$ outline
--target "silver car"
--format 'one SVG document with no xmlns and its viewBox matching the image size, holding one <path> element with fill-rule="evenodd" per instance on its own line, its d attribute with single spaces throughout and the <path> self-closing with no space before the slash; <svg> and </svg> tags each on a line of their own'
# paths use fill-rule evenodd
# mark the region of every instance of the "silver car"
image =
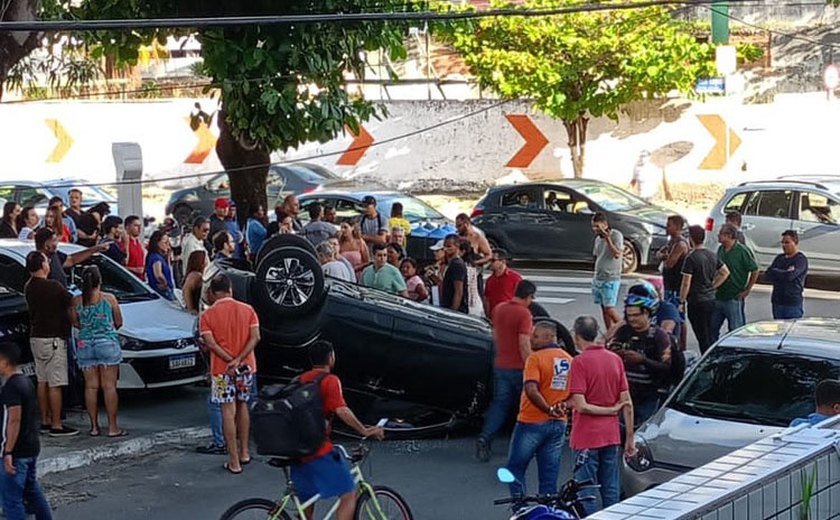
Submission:
<svg viewBox="0 0 840 520">
<path fill-rule="evenodd" d="M 814 391 L 817 383 L 823 379 L 840 377 L 840 319 L 811 318 L 795 321 L 770 321 L 751 323 L 724 337 L 703 356 L 655 415 L 642 426 L 636 435 L 637 455 L 624 463 L 622 470 L 622 490 L 628 497 L 649 489 L 787 427 L 793 419 L 806 416 L 814 411 Z"/>
<path fill-rule="evenodd" d="M 84 263 L 67 270 L 69 283 L 81 286 L 81 268 L 85 265 L 98 265 L 102 276 L 102 290 L 113 294 L 120 305 L 124 323 L 118 332 L 123 354 L 123 362 L 120 366 L 118 389 L 137 389 L 165 387 L 191 384 L 205 380 L 206 364 L 196 341 L 196 319 L 179 306 L 160 297 L 148 286 L 123 267 L 104 255 L 96 254 Z M 29 277 L 25 267 L 25 256 L 34 249 L 34 241 L 21 241 L 3 238 L 0 242 L 0 283 L 23 293 L 25 284 Z M 81 250 L 80 246 L 69 244 L 59 244 L 59 250 L 68 255 Z M 34 374 L 34 365 L 21 366 L 23 373 Z"/>
<path fill-rule="evenodd" d="M 742 227 L 747 243 L 755 253 L 757 262 L 762 270 L 768 268 L 775 256 L 781 252 L 779 244 L 782 232 L 788 229 L 795 229 L 800 237 L 800 249 L 809 258 L 809 272 L 813 274 L 840 275 L 840 177 L 814 176 L 800 176 L 764 181 L 746 182 L 727 190 L 721 200 L 715 205 L 706 221 L 706 247 L 717 250 L 717 234 L 728 212 L 739 211 L 742 215 Z"/>
</svg>

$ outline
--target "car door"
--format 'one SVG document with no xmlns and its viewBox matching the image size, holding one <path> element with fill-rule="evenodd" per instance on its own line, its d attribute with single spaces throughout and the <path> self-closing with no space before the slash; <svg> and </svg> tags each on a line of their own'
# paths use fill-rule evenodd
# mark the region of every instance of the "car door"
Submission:
<svg viewBox="0 0 840 520">
<path fill-rule="evenodd" d="M 545 187 L 543 193 L 543 201 L 546 213 L 552 220 L 546 231 L 549 240 L 545 240 L 546 258 L 561 260 L 570 260 L 591 261 L 594 241 L 594 236 L 591 230 L 591 218 L 592 212 L 587 202 L 571 190 L 557 187 Z"/>
<path fill-rule="evenodd" d="M 500 202 L 499 217 L 494 220 L 496 231 L 510 250 L 511 256 L 519 258 L 543 258 L 547 250 L 545 233 L 553 222 L 553 218 L 545 211 L 542 195 L 542 188 L 537 186 L 523 186 L 513 188 L 502 193 Z"/>
<path fill-rule="evenodd" d="M 800 191 L 798 195 L 797 209 L 792 227 L 799 234 L 801 251 L 809 258 L 809 268 L 813 271 L 825 271 L 840 272 L 840 201 L 828 195 L 812 191 Z"/>
<path fill-rule="evenodd" d="M 0 284 L 4 285 L 21 293 L 24 293 L 24 287 L 29 277 L 24 266 L 17 260 L 5 254 L 0 253 Z"/>
<path fill-rule="evenodd" d="M 767 268 L 780 250 L 780 241 L 781 233 L 792 226 L 792 215 L 795 197 L 795 191 L 783 189 L 769 189 L 771 190 L 755 191 L 747 202 L 742 217 L 742 229 L 745 235 L 747 244 L 751 247 L 761 268 Z"/>
</svg>

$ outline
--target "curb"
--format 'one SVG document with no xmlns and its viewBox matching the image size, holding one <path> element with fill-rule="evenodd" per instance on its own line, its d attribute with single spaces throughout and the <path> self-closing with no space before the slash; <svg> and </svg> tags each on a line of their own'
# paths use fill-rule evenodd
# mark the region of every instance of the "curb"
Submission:
<svg viewBox="0 0 840 520">
<path fill-rule="evenodd" d="M 211 430 L 207 427 L 190 427 L 151 434 L 130 439 L 103 446 L 72 451 L 59 455 L 38 460 L 38 475 L 44 475 L 71 470 L 91 465 L 98 461 L 121 457 L 134 456 L 151 450 L 156 447 L 175 444 L 180 444 L 209 437 Z"/>
</svg>

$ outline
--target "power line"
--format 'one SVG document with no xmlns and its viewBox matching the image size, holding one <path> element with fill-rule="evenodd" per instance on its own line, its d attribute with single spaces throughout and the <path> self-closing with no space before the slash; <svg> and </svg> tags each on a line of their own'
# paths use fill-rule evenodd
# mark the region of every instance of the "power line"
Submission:
<svg viewBox="0 0 840 520">
<path fill-rule="evenodd" d="M 549 9 L 496 9 L 473 11 L 432 12 L 428 11 L 412 12 L 374 12 L 252 16 L 205 17 L 136 19 L 86 20 L 53 20 L 0 22 L 0 31 L 48 32 L 67 31 L 92 31 L 126 29 L 164 29 L 218 27 L 250 25 L 278 25 L 327 22 L 400 21 L 444 21 L 477 19 L 493 17 L 537 17 L 590 12 L 631 10 L 649 7 L 661 7 L 673 5 L 698 6 L 714 3 L 719 0 L 649 0 L 631 3 L 596 3 Z M 751 2 L 756 0 L 728 0 L 732 3 Z"/>
<path fill-rule="evenodd" d="M 510 100 L 503 100 L 493 104 L 457 117 L 399 135 L 374 142 L 368 146 L 351 147 L 344 150 L 319 154 L 295 159 L 290 159 L 238 168 L 193 174 L 189 174 L 190 178 L 200 178 L 263 168 L 267 169 L 272 166 L 305 162 L 325 158 L 341 155 L 347 152 L 362 150 L 384 145 L 412 137 L 444 127 L 482 114 L 500 107 L 512 101 Z M 93 183 L 79 183 L 57 184 L 50 186 L 60 188 L 85 187 L 136 185 L 151 184 L 170 181 L 183 180 L 186 176 L 171 176 L 152 179 L 144 179 L 129 181 L 120 181 Z"/>
</svg>

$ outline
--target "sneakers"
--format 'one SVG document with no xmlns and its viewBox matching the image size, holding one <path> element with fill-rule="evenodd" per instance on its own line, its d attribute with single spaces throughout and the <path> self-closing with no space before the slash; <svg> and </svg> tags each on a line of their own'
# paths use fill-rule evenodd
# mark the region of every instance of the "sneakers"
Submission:
<svg viewBox="0 0 840 520">
<path fill-rule="evenodd" d="M 212 443 L 206 446 L 200 446 L 196 448 L 196 452 L 200 454 L 217 455 L 226 455 L 227 451 L 226 447 L 222 446 L 218 446 Z"/>
<path fill-rule="evenodd" d="M 49 430 L 49 437 L 65 437 L 74 436 L 79 434 L 79 430 L 67 426 L 63 426 L 59 429 L 55 429 L 51 428 Z"/>
<path fill-rule="evenodd" d="M 476 441 L 476 459 L 480 462 L 484 463 L 489 462 L 492 454 L 489 443 L 483 438 L 479 437 Z"/>
</svg>

